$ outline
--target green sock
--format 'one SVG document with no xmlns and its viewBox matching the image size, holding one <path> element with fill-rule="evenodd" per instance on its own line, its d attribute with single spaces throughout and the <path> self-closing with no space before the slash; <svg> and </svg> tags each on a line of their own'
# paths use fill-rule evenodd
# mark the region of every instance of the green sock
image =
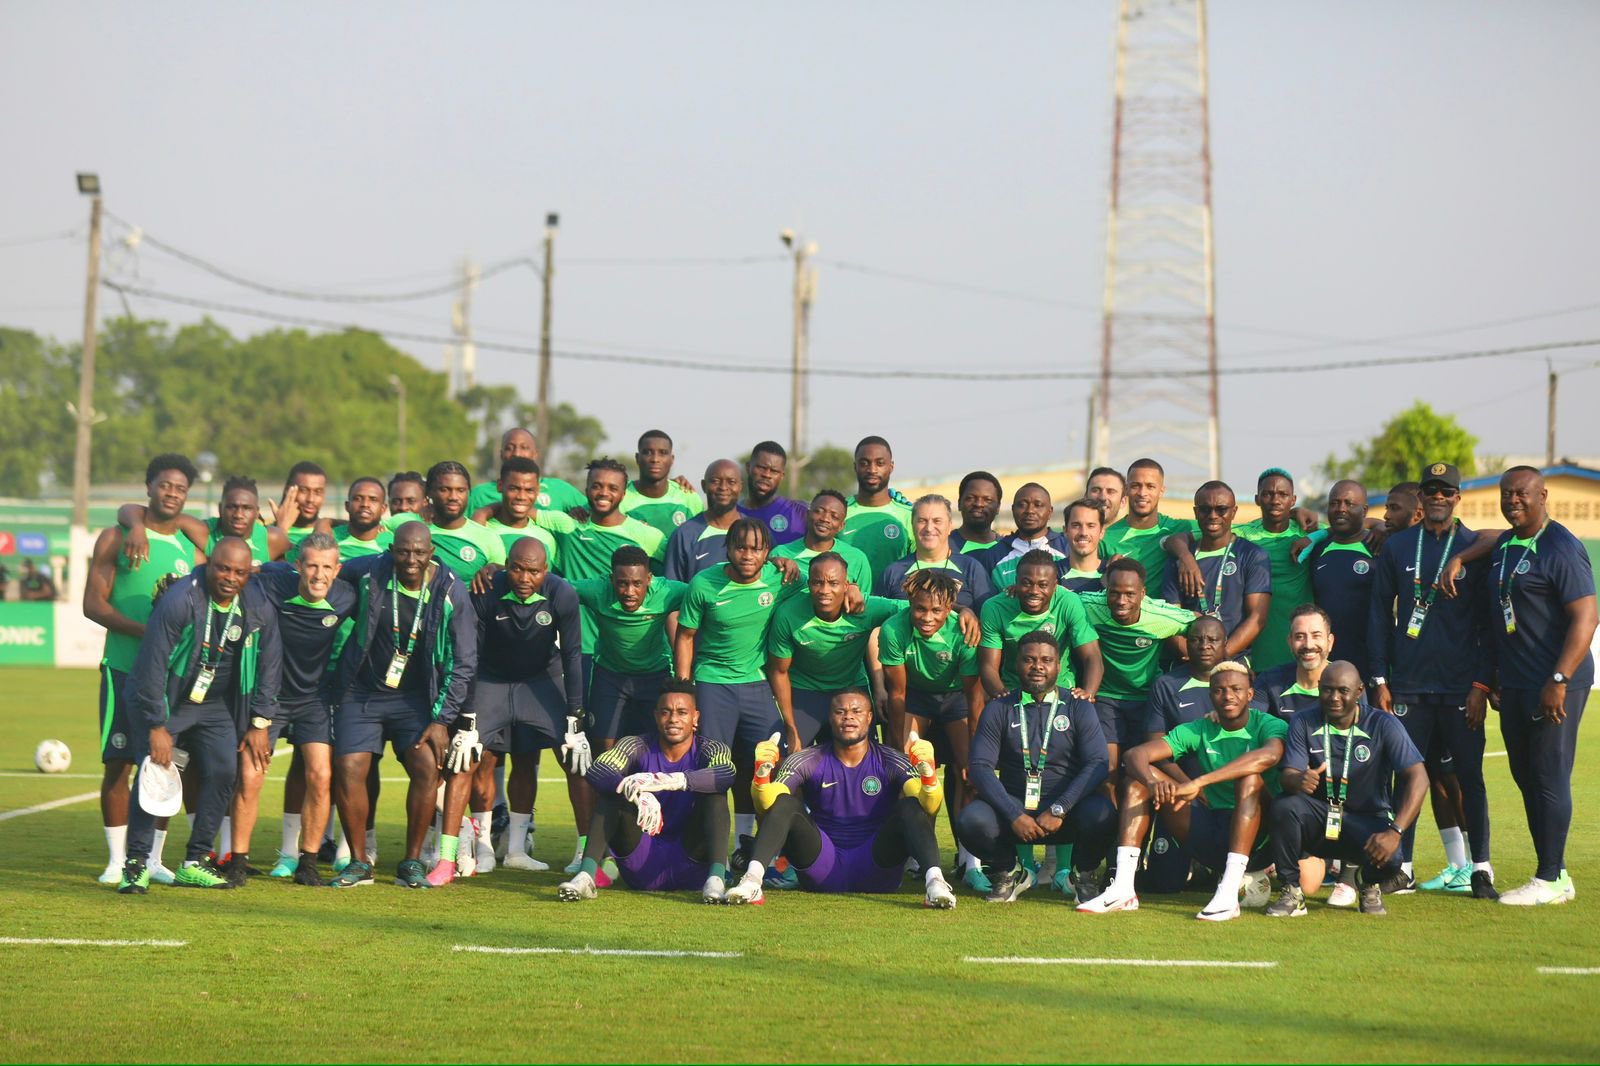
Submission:
<svg viewBox="0 0 1600 1066">
<path fill-rule="evenodd" d="M 1018 844 L 1015 849 L 1018 862 L 1025 867 L 1036 868 L 1036 864 L 1033 845 L 1029 844 Z"/>
<path fill-rule="evenodd" d="M 586 857 L 581 862 L 580 872 L 589 874 L 592 878 L 598 870 L 598 863 Z"/>
<path fill-rule="evenodd" d="M 709 874 L 711 876 L 725 879 L 727 871 L 725 863 L 711 863 Z"/>
<path fill-rule="evenodd" d="M 442 861 L 456 862 L 459 843 L 459 838 L 455 836 L 442 835 L 440 839 L 440 856 Z"/>
<path fill-rule="evenodd" d="M 1073 844 L 1055 845 L 1056 865 L 1057 871 L 1070 870 L 1072 866 Z"/>
</svg>

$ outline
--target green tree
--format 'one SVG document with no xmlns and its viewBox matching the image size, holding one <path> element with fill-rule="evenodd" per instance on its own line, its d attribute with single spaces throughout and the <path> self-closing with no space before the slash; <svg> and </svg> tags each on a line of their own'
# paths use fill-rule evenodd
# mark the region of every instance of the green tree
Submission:
<svg viewBox="0 0 1600 1066">
<path fill-rule="evenodd" d="M 1390 420 L 1372 441 L 1353 443 L 1349 457 L 1341 459 L 1332 454 L 1317 466 L 1317 473 L 1330 483 L 1342 479 L 1355 479 L 1373 491 L 1384 491 L 1400 481 L 1415 480 L 1425 465 L 1444 461 L 1458 466 L 1465 478 L 1476 474 L 1474 454 L 1478 439 L 1457 423 L 1454 417 L 1437 413 L 1426 403 L 1420 400 Z"/>
<path fill-rule="evenodd" d="M 533 429 L 537 424 L 537 405 L 522 400 L 513 385 L 478 385 L 461 393 L 458 400 L 481 431 L 474 456 L 475 472 L 485 479 L 495 476 L 499 463 L 499 439 L 506 430 L 518 426 Z M 540 442 L 543 469 L 554 475 L 571 479 L 580 472 L 589 459 L 598 454 L 606 436 L 602 424 L 594 417 L 580 414 L 569 403 L 557 403 L 550 410 L 551 442 Z"/>
<path fill-rule="evenodd" d="M 66 405 L 75 402 L 76 376 L 62 347 L 29 332 L 0 328 L 0 495 L 30 497 L 39 495 L 41 474 L 69 481 L 75 429 L 74 417 Z"/>
<path fill-rule="evenodd" d="M 829 443 L 814 450 L 809 460 L 800 469 L 798 496 L 807 500 L 822 488 L 834 488 L 850 496 L 856 489 L 853 452 Z"/>
</svg>

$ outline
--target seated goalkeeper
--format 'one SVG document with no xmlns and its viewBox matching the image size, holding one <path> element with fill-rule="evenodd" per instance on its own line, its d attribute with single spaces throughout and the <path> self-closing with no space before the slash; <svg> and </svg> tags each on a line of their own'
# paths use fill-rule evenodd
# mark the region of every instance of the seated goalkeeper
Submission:
<svg viewBox="0 0 1600 1066">
<path fill-rule="evenodd" d="M 894 892 L 899 886 L 907 857 L 916 859 L 925 877 L 925 906 L 949 910 L 957 900 L 941 873 L 933 819 L 943 799 L 930 742 L 910 734 L 909 755 L 869 739 L 874 714 L 865 691 L 852 688 L 835 693 L 830 704 L 831 741 L 795 752 L 778 764 L 777 736 L 755 747 L 755 776 L 751 788 L 759 826 L 748 867 L 740 881 L 727 891 L 725 903 L 763 903 L 762 877 L 781 851 L 797 872 L 802 887 L 817 892 Z"/>
<path fill-rule="evenodd" d="M 622 882 L 640 891 L 685 891 L 700 886 L 705 903 L 723 902 L 730 826 L 727 793 L 737 777 L 728 745 L 697 736 L 699 718 L 693 681 L 663 681 L 655 707 L 656 733 L 624 737 L 593 761 L 585 777 L 598 795 L 579 872 L 557 887 L 560 899 L 567 902 L 597 898 L 595 873 L 608 850 L 614 855 Z"/>
</svg>

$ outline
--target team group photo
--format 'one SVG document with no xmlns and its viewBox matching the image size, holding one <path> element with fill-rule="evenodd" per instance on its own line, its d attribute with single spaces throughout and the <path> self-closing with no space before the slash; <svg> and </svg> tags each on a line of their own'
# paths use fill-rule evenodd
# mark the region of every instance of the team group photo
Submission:
<svg viewBox="0 0 1600 1066">
<path fill-rule="evenodd" d="M 1590 780 L 1600 538 L 1596 257 L 1578 225 L 1595 146 L 1537 140 L 1525 117 L 1586 114 L 1600 94 L 1581 45 L 1600 25 L 1582 4 L 1358 12 L 1182 0 L 1059 8 L 664 12 L 502 6 L 235 12 L 208 26 L 178 0 L 148 10 L 13 8 L 13 85 L 60 86 L 17 131 L 37 145 L 0 215 L 0 677 L 0 958 L 12 964 L 5 1061 L 1508 1061 L 1592 1061 L 1599 1047 L 1600 923 L 1593 919 L 1600 791 Z M 88 26 L 113 35 L 90 50 L 123 94 L 106 102 L 53 66 Z M 1499 95 L 1473 69 L 1485 49 L 1526 75 Z M 134 108 L 179 134 L 166 151 L 128 133 Z M 177 80 L 160 87 L 112 41 L 140 42 Z M 1426 39 L 1426 86 L 1384 71 Z M 1443 222 L 1490 206 L 1471 239 Z M 1475 122 L 1498 157 L 1466 149 Z"/>
</svg>

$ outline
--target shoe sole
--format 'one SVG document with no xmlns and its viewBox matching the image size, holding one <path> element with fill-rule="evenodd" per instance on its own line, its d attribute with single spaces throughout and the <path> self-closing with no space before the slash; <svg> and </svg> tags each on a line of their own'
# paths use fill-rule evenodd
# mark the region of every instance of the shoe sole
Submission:
<svg viewBox="0 0 1600 1066">
<path fill-rule="evenodd" d="M 424 880 L 420 882 L 410 882 L 400 878 L 396 878 L 393 883 L 398 887 L 413 889 L 426 889 L 434 887 Z"/>
<path fill-rule="evenodd" d="M 1138 897 L 1136 896 L 1120 902 L 1115 906 L 1089 909 L 1088 903 L 1081 903 L 1074 909 L 1081 913 L 1092 914 L 1104 914 L 1137 911 L 1140 907 Z"/>
<path fill-rule="evenodd" d="M 136 885 L 131 885 L 124 887 L 118 887 L 117 894 L 147 894 L 147 888 Z"/>
<path fill-rule="evenodd" d="M 327 882 L 327 886 L 338 889 L 358 887 L 376 884 L 373 878 L 368 878 L 354 882 L 342 882 L 336 879 Z"/>
<path fill-rule="evenodd" d="M 597 897 L 591 896 L 573 890 L 566 890 L 558 889 L 558 897 L 561 902 L 578 902 Z"/>
<path fill-rule="evenodd" d="M 956 905 L 956 901 L 953 895 L 936 899 L 932 899 L 925 897 L 923 904 L 926 909 L 936 909 L 947 910 L 954 909 Z"/>
<path fill-rule="evenodd" d="M 1196 919 L 1209 922 L 1221 922 L 1235 919 L 1241 916 L 1241 908 L 1236 906 L 1230 910 L 1218 912 L 1211 912 L 1203 911 L 1196 914 Z"/>
</svg>

